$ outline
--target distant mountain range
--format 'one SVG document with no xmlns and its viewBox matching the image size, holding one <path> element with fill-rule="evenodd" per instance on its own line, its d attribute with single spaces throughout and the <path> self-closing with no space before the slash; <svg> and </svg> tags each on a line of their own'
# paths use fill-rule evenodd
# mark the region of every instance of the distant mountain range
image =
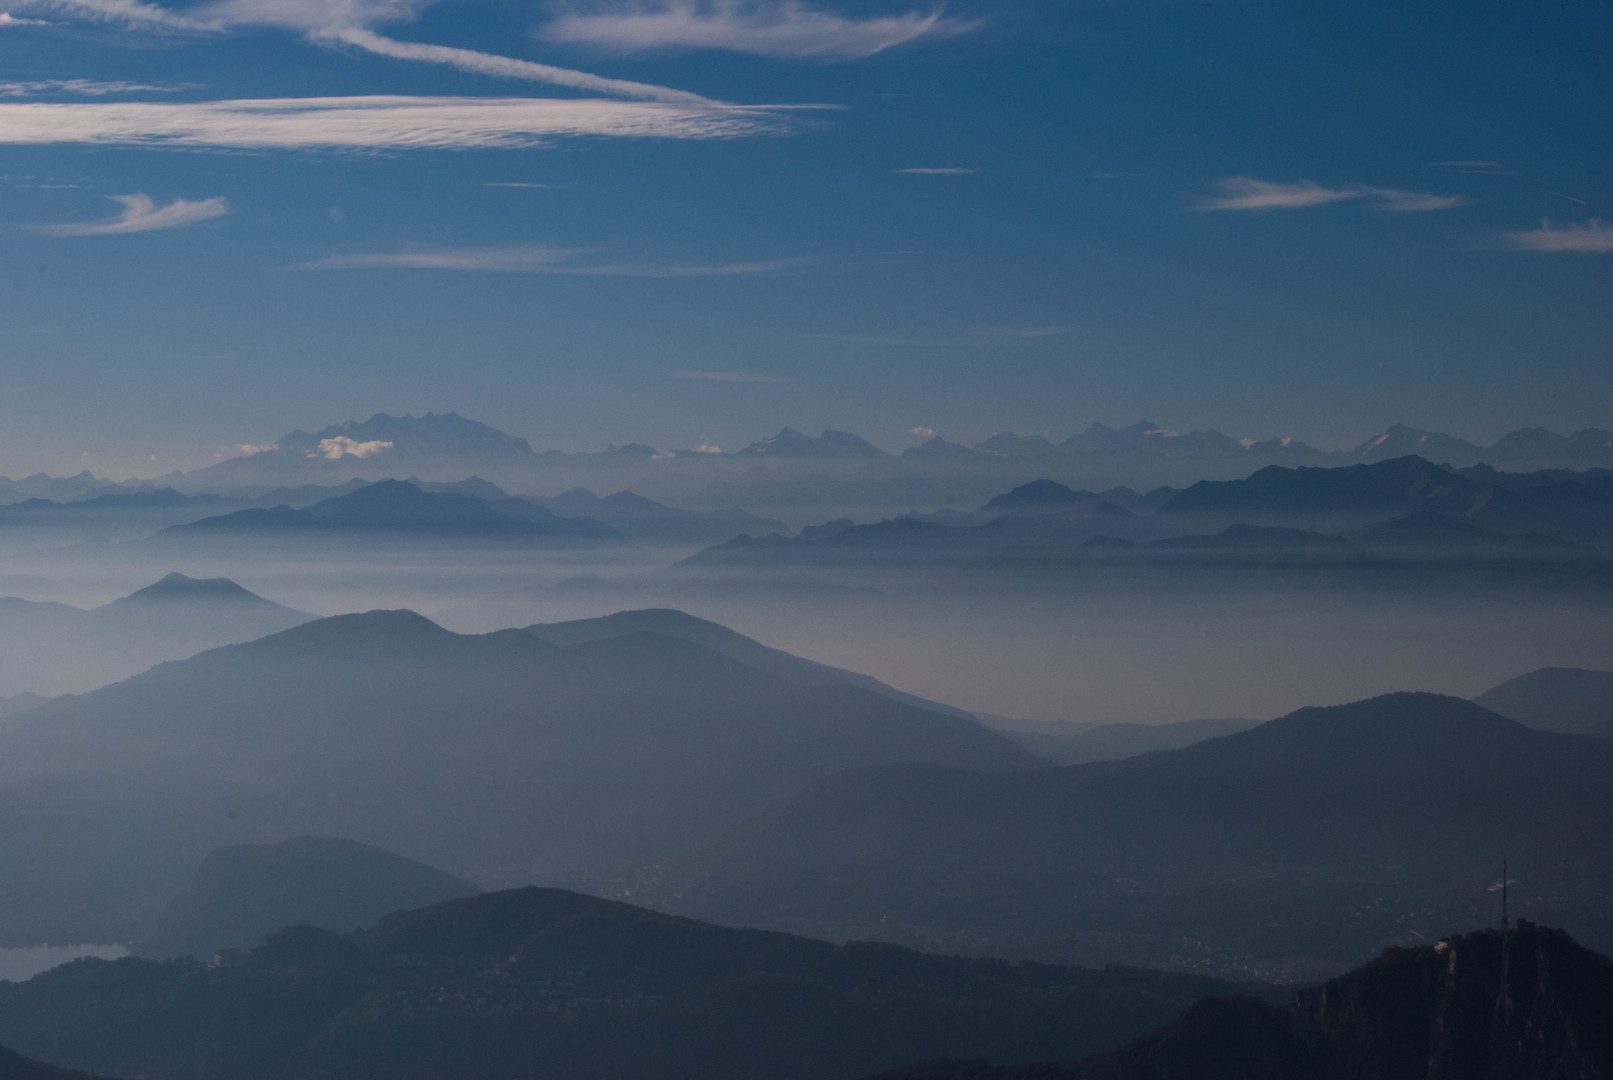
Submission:
<svg viewBox="0 0 1613 1080">
<path fill-rule="evenodd" d="M 1567 934 L 1521 921 L 1516 929 L 1462 934 L 1414 949 L 1390 951 L 1364 967 L 1297 994 L 1285 1007 L 1252 999 L 1208 999 L 1197 1003 L 1169 1024 L 1118 1049 L 1077 1063 L 995 1067 L 983 1061 L 932 1062 L 881 1074 L 878 1080 L 1335 1080 L 1436 1080 L 1440 1078 L 1600 1078 L 1613 1076 L 1613 1038 L 1606 1019 L 1613 1010 L 1613 962 L 1576 944 Z"/>
<path fill-rule="evenodd" d="M 1160 489 L 1145 496 L 1124 488 L 1100 492 L 1073 489 L 1046 478 L 993 497 L 976 511 L 905 515 L 863 525 L 844 519 L 802 529 L 797 535 L 740 536 L 685 559 L 678 569 L 694 577 L 798 567 L 852 572 L 925 573 L 936 571 L 1022 575 L 1029 583 L 1047 583 L 1049 574 L 1157 574 L 1162 570 L 1301 569 L 1326 582 L 1395 574 L 1413 588 L 1457 581 L 1583 589 L 1613 587 L 1613 490 L 1572 478 L 1509 485 L 1473 478 L 1415 456 L 1371 464 L 1324 468 L 1270 466 L 1243 480 L 1199 482 L 1184 490 Z"/>
<path fill-rule="evenodd" d="M 1613 818 L 1613 742 L 1528 729 L 1469 702 L 1427 694 L 1398 694 L 1340 707 L 1305 709 L 1243 732 L 1122 760 L 1001 777 L 914 764 L 848 772 L 821 781 L 696 853 L 659 864 L 634 891 L 678 912 L 715 920 L 835 937 L 868 937 L 935 949 L 1088 963 L 1120 960 L 1273 978 L 1324 976 L 1390 945 L 1489 920 L 1501 855 L 1510 854 L 1518 882 L 1513 910 L 1574 927 L 1592 943 L 1613 942 L 1613 865 L 1604 856 Z"/>
<path fill-rule="evenodd" d="M 137 673 L 156 663 L 184 658 L 206 648 L 250 640 L 305 622 L 314 616 L 269 601 L 224 578 L 196 579 L 174 572 L 155 583 L 101 607 L 87 610 L 59 603 L 27 601 L 13 597 L 0 598 L 0 693 L 53 695 L 88 690 Z"/>
<path fill-rule="evenodd" d="M 326 537 L 350 535 L 494 540 L 617 539 L 621 533 L 591 518 L 563 518 L 544 507 L 511 497 L 490 501 L 464 494 L 424 490 L 415 483 L 386 479 L 299 509 L 284 505 L 271 508 L 251 508 L 168 528 L 163 535 L 192 540 L 215 536 L 281 538 L 289 536 Z"/>
<path fill-rule="evenodd" d="M 697 508 L 833 506 L 906 510 L 979 502 L 991 490 L 1042 477 L 1109 487 L 1124 483 L 1142 490 L 1209 479 L 1241 479 L 1267 465 L 1325 467 L 1373 463 L 1411 455 L 1459 469 L 1538 470 L 1613 470 L 1613 432 L 1591 428 L 1565 437 L 1540 428 L 1516 430 L 1487 447 L 1398 424 L 1348 450 L 1323 451 L 1291 438 L 1238 439 L 1213 431 L 1176 432 L 1146 420 L 1119 429 L 1096 424 L 1059 442 L 1046 434 L 1001 432 L 970 447 L 938 437 L 894 455 L 849 432 L 826 429 L 814 437 L 789 427 L 727 454 L 705 445 L 695 450 L 660 450 L 637 443 L 590 453 L 535 452 L 527 441 L 452 413 L 418 416 L 377 415 L 312 432 L 296 430 L 249 454 L 157 480 L 116 484 L 85 473 L 67 479 L 36 475 L 15 481 L 0 479 L 0 498 L 65 500 L 170 487 L 183 491 L 253 499 L 274 488 L 418 477 L 441 483 L 475 473 L 519 493 L 551 492 L 567 486 L 628 488 L 660 502 Z"/>
<path fill-rule="evenodd" d="M 138 959 L 78 961 L 19 984 L 0 983 L 0 1041 L 38 1059 L 148 1080 L 287 1080 L 291 1077 L 514 1080 L 538 1076 L 554 1080 L 836 1080 L 937 1056 L 987 1057 L 1004 1062 L 1068 1059 L 1107 1049 L 1165 1023 L 1198 997 L 1263 990 L 1183 974 L 1112 968 L 1101 971 L 932 956 L 883 945 L 846 944 L 709 925 L 570 892 L 526 887 L 392 913 L 367 930 L 343 934 L 306 926 L 285 928 L 253 951 L 219 966 Z"/>
<path fill-rule="evenodd" d="M 203 853 L 220 846 L 303 834 L 345 836 L 409 856 L 486 886 L 535 881 L 588 881 L 702 842 L 821 776 L 866 764 L 917 761 L 988 770 L 1033 769 L 1042 759 L 957 711 L 927 708 L 878 684 L 791 659 L 705 623 L 669 636 L 667 613 L 620 617 L 609 628 L 552 627 L 460 636 L 406 610 L 321 619 L 250 643 L 211 650 L 93 692 L 47 703 L 0 723 L 0 780 L 12 826 L 0 834 L 0 943 L 130 940 L 149 913 L 180 890 Z M 724 638 L 727 655 L 690 640 L 700 634 Z"/>
</svg>

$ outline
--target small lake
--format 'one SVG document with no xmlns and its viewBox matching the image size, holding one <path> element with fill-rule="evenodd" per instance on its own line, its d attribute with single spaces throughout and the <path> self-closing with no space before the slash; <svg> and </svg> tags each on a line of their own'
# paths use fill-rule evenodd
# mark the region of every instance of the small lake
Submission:
<svg viewBox="0 0 1613 1080">
<path fill-rule="evenodd" d="M 0 981 L 24 981 L 39 973 L 81 957 L 93 957 L 105 959 L 117 959 L 128 955 L 128 948 L 120 944 L 83 944 L 79 945 L 51 945 L 17 948 L 0 948 Z"/>
</svg>

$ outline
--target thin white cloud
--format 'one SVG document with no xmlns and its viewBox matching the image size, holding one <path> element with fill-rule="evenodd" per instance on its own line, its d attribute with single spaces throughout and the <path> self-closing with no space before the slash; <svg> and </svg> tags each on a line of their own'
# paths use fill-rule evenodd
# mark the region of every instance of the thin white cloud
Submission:
<svg viewBox="0 0 1613 1080">
<path fill-rule="evenodd" d="M 1369 188 L 1362 188 L 1363 197 L 1376 201 L 1383 209 L 1399 212 L 1424 212 L 1450 209 L 1464 205 L 1467 201 L 1462 197 L 1391 189 Z"/>
<path fill-rule="evenodd" d="M 22 18 L 17 17 L 7 11 L 0 13 L 0 28 L 23 26 L 49 25 L 45 20 Z"/>
<path fill-rule="evenodd" d="M 1556 229 L 1543 219 L 1538 229 L 1505 233 L 1503 238 L 1507 245 L 1516 250 L 1543 253 L 1613 254 L 1613 226 L 1594 219 L 1586 224 L 1570 224 Z"/>
<path fill-rule="evenodd" d="M 595 276 L 645 277 L 677 278 L 690 277 L 742 276 L 772 273 L 800 265 L 806 260 L 797 258 L 786 258 L 765 261 L 710 264 L 657 265 L 653 264 L 609 264 L 563 268 L 556 272 Z"/>
<path fill-rule="evenodd" d="M 782 376 L 743 372 L 698 370 L 671 371 L 671 377 L 688 380 L 749 384 L 773 384 L 782 383 L 787 380 Z M 721 452 L 718 448 L 702 449 L 697 447 L 695 452 Z"/>
<path fill-rule="evenodd" d="M 801 259 L 785 259 L 748 263 L 671 265 L 587 263 L 576 261 L 585 251 L 536 246 L 512 246 L 506 247 L 422 250 L 334 255 L 287 268 L 298 271 L 387 269 L 560 274 L 586 276 L 641 277 L 697 277 L 734 276 L 767 273 L 799 264 Z"/>
<path fill-rule="evenodd" d="M 953 37 L 976 28 L 977 22 L 914 10 L 897 16 L 858 18 L 817 10 L 795 0 L 640 0 L 588 12 L 569 10 L 541 28 L 540 35 L 551 41 L 591 45 L 622 54 L 653 49 L 721 49 L 777 58 L 833 60 L 858 59 L 913 41 Z"/>
<path fill-rule="evenodd" d="M 345 436 L 321 439 L 315 450 L 307 452 L 306 457 L 330 460 L 338 460 L 346 456 L 367 459 L 393 447 L 394 443 L 390 441 L 374 440 L 360 442 Z"/>
<path fill-rule="evenodd" d="M 784 107 L 754 107 L 581 99 L 371 96 L 363 97 L 256 99 L 175 103 L 164 102 L 0 103 L 0 145 L 85 144 L 247 150 L 406 150 L 519 148 L 541 146 L 559 137 L 590 136 L 626 138 L 712 139 L 784 133 L 792 126 Z"/>
<path fill-rule="evenodd" d="M 290 269 L 307 270 L 410 269 L 500 272 L 537 272 L 551 270 L 562 260 L 576 256 L 578 251 L 531 246 L 488 249 L 471 249 L 352 254 L 332 256 L 295 266 Z"/>
<path fill-rule="evenodd" d="M 83 19 L 120 25 L 133 29 L 166 33 L 197 34 L 216 33 L 223 29 L 223 24 L 215 19 L 198 18 L 139 0 L 22 0 L 16 5 L 19 10 L 48 13 L 71 19 Z"/>
<path fill-rule="evenodd" d="M 375 54 L 398 59 L 444 64 L 467 72 L 501 78 L 525 80 L 631 99 L 683 103 L 710 103 L 709 99 L 693 93 L 656 85 L 603 77 L 579 71 L 466 49 L 397 40 L 358 27 L 333 27 L 310 32 L 310 38 L 318 43 L 349 45 Z"/>
<path fill-rule="evenodd" d="M 181 13 L 141 0 L 20 0 L 24 8 L 123 25 L 140 30 L 170 33 L 215 33 L 234 26 L 274 26 L 301 31 L 311 41 L 326 46 L 346 46 L 397 59 L 442 64 L 475 74 L 537 82 L 632 99 L 678 102 L 700 102 L 706 100 L 699 95 L 670 88 L 624 80 L 606 78 L 579 71 L 466 49 L 395 40 L 373 32 L 371 25 L 412 20 L 432 0 L 219 0 Z"/>
<path fill-rule="evenodd" d="M 221 197 L 195 201 L 179 199 L 160 207 L 146 194 L 111 195 L 112 200 L 123 206 L 123 212 L 113 218 L 96 222 L 59 224 L 38 226 L 33 231 L 57 237 L 80 237 L 125 234 L 163 230 L 187 226 L 222 216 L 229 212 L 227 201 Z"/>
<path fill-rule="evenodd" d="M 1216 184 L 1222 195 L 1201 200 L 1198 205 L 1201 210 L 1238 210 L 1291 209 L 1313 207 L 1360 197 L 1359 190 L 1347 188 L 1328 188 L 1310 181 L 1302 181 L 1291 183 L 1276 183 L 1243 176 L 1223 179 Z"/>
<path fill-rule="evenodd" d="M 27 98 L 50 94 L 64 94 L 91 97 L 100 97 L 119 94 L 153 92 L 164 93 L 198 88 L 200 84 L 147 84 L 117 81 L 102 81 L 77 78 L 22 81 L 0 81 L 0 98 Z"/>
<path fill-rule="evenodd" d="M 1358 185 L 1343 187 L 1329 187 L 1307 180 L 1286 183 L 1266 181 L 1245 176 L 1227 178 L 1217 182 L 1218 196 L 1201 199 L 1196 208 L 1208 211 L 1253 211 L 1279 209 L 1301 209 L 1354 200 L 1368 200 L 1387 210 L 1402 212 L 1420 212 L 1449 209 L 1463 204 L 1465 200 L 1459 197 Z"/>
<path fill-rule="evenodd" d="M 973 168 L 957 167 L 911 167 L 894 170 L 898 173 L 914 175 L 972 175 L 977 171 Z"/>
<path fill-rule="evenodd" d="M 935 437 L 937 433 L 936 430 L 928 427 L 919 426 L 910 429 L 910 434 L 916 437 L 926 439 Z"/>
<path fill-rule="evenodd" d="M 493 187 L 527 189 L 543 189 L 551 187 L 551 185 L 542 183 L 510 181 L 494 181 L 490 182 L 485 182 L 482 186 Z"/>
</svg>

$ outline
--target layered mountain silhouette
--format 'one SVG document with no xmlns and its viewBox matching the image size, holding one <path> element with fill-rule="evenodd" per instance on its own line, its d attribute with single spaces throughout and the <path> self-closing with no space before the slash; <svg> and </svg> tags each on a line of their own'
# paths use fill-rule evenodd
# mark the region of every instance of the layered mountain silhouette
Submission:
<svg viewBox="0 0 1613 1080">
<path fill-rule="evenodd" d="M 999 1067 L 983 1062 L 934 1062 L 880 1074 L 879 1080 L 1221 1080 L 1339 1080 L 1366 1077 L 1382 1080 L 1603 1078 L 1613 1075 L 1613 1036 L 1606 1019 L 1613 1010 L 1613 962 L 1576 944 L 1566 933 L 1521 922 L 1517 929 L 1457 935 L 1431 946 L 1392 950 L 1357 970 L 1297 994 L 1285 1007 L 1252 999 L 1208 999 L 1198 1002 L 1169 1024 L 1114 1051 L 1072 1064 Z"/>
<path fill-rule="evenodd" d="M 1116 968 L 1101 971 L 932 956 L 883 945 L 829 943 L 781 934 L 722 928 L 560 890 L 525 888 L 390 914 L 371 929 L 349 934 L 292 926 L 224 966 L 133 959 L 75 962 L 18 984 L 0 984 L 0 1041 L 47 1061 L 151 1079 L 229 1080 L 317 1075 L 332 1078 L 548 1077 L 558 1080 L 705 1078 L 711 1080 L 850 1078 L 927 1057 L 986 1057 L 1005 1062 L 1080 1057 L 1153 1029 L 1203 995 L 1237 993 L 1236 986 L 1189 975 Z"/>
<path fill-rule="evenodd" d="M 63 604 L 0 598 L 0 693 L 53 695 L 86 690 L 127 677 L 164 660 L 177 659 L 214 646 L 249 640 L 308 621 L 312 616 L 269 601 L 225 578 L 197 579 L 174 572 L 155 583 L 99 608 L 83 609 Z"/>
<path fill-rule="evenodd" d="M 853 771 L 825 779 L 691 856 L 661 864 L 640 888 L 673 910 L 705 918 L 838 937 L 875 937 L 938 949 L 1090 962 L 1112 959 L 1301 978 L 1336 971 L 1390 944 L 1493 918 L 1491 885 L 1507 852 L 1519 883 L 1513 908 L 1576 927 L 1593 943 L 1613 940 L 1607 901 L 1613 890 L 1604 837 L 1613 820 L 1613 746 L 1602 740 L 1532 730 L 1459 698 L 1402 693 L 1338 707 L 1305 709 L 1254 728 L 1171 751 L 1005 777 L 914 764 Z"/>
<path fill-rule="evenodd" d="M 220 535 L 273 538 L 288 535 L 350 535 L 503 540 L 560 539 L 564 538 L 609 539 L 620 535 L 608 525 L 590 518 L 567 518 L 524 500 L 505 499 L 492 503 L 474 496 L 444 491 L 427 491 L 408 481 L 384 480 L 300 509 L 284 505 L 268 508 L 251 508 L 166 529 L 162 535 L 181 538 L 201 538 Z"/>
<path fill-rule="evenodd" d="M 357 842 L 325 837 L 302 837 L 274 844 L 240 845 L 216 850 L 206 855 L 187 889 L 164 908 L 150 933 L 133 950 L 135 954 L 160 959 L 184 956 L 205 960 L 226 949 L 250 948 L 275 931 L 296 924 L 343 931 L 370 926 L 386 914 L 477 894 L 476 886 L 421 863 Z"/>
<path fill-rule="evenodd" d="M 1124 487 L 1094 494 L 1045 479 L 1018 486 L 971 513 L 947 511 L 858 524 L 846 518 L 803 529 L 795 536 L 742 536 L 690 556 L 679 569 L 706 575 L 800 566 L 889 573 L 943 568 L 955 574 L 1013 574 L 1038 587 L 1067 575 L 1190 572 L 1300 568 L 1324 584 L 1392 578 L 1408 585 L 1446 582 L 1605 589 L 1613 584 L 1613 491 L 1567 478 L 1516 488 L 1477 480 L 1420 458 L 1404 457 L 1369 465 L 1295 469 L 1271 466 L 1242 481 L 1203 481 L 1185 490 L 1161 490 L 1142 496 Z"/>
<path fill-rule="evenodd" d="M 1267 467 L 1240 481 L 1203 481 L 1175 495 L 1159 509 L 1160 517 L 1231 523 L 1278 525 L 1334 531 L 1357 528 L 1419 512 L 1463 522 L 1481 529 L 1508 535 L 1540 534 L 1605 545 L 1613 528 L 1613 498 L 1591 486 L 1568 481 L 1516 490 L 1475 480 L 1420 457 L 1405 456 L 1373 464 L 1328 469 Z"/>
<path fill-rule="evenodd" d="M 764 645 L 721 625 L 674 609 L 662 608 L 620 612 L 597 618 L 528 626 L 527 631 L 557 645 L 573 645 L 639 633 L 653 633 L 679 638 L 796 685 L 811 687 L 850 686 L 864 689 L 898 702 L 972 721 L 978 718 L 962 710 L 900 691 L 872 677 L 808 660 Z"/>
<path fill-rule="evenodd" d="M 0 838 L 0 856 L 12 870 L 0 884 L 0 940 L 128 940 L 127 927 L 179 891 L 202 855 L 218 846 L 300 834 L 347 836 L 416 859 L 487 886 L 534 881 L 582 881 L 698 844 L 817 778 L 861 765 L 908 760 L 999 771 L 1035 767 L 1041 759 L 963 715 L 918 707 L 863 686 L 787 679 L 679 637 L 636 631 L 559 646 L 528 630 L 456 635 L 409 611 L 325 618 L 248 644 L 212 650 L 79 697 L 53 701 L 0 725 L 0 782 L 19 825 Z"/>
<path fill-rule="evenodd" d="M 0 478 L 0 500 L 48 499 L 58 502 L 108 494 L 144 493 L 166 484 L 188 492 L 255 499 L 270 489 L 417 477 L 446 482 L 473 472 L 516 491 L 552 491 L 579 485 L 593 490 L 629 488 L 652 499 L 715 510 L 725 506 L 869 508 L 887 513 L 979 501 L 995 490 L 1045 477 L 1076 487 L 1125 483 L 1141 489 L 1244 477 L 1267 465 L 1321 467 L 1370 464 L 1411 454 L 1462 470 L 1607 470 L 1613 467 L 1613 432 L 1591 429 L 1564 436 L 1537 428 L 1514 431 L 1488 447 L 1398 424 L 1347 450 L 1324 452 L 1293 438 L 1236 438 L 1214 431 L 1174 431 L 1148 420 L 1115 429 L 1099 423 L 1066 438 L 1001 431 L 971 448 L 938 435 L 893 457 L 855 434 L 829 429 L 814 437 L 788 427 L 733 454 L 712 449 L 659 451 L 639 443 L 590 452 L 533 451 L 527 441 L 456 414 L 378 415 L 309 432 L 296 430 L 246 456 L 157 480 L 117 484 L 93 476 Z"/>
<path fill-rule="evenodd" d="M 1214 718 L 1154 724 L 1130 723 L 1095 724 L 1027 721 L 981 716 L 983 722 L 1055 764 L 1069 765 L 1122 759 L 1160 750 L 1177 749 L 1208 739 L 1249 729 L 1257 725 L 1258 721 L 1230 718 Z"/>
<path fill-rule="evenodd" d="M 1478 696 L 1475 701 L 1482 706 L 1527 726 L 1547 731 L 1598 735 L 1613 738 L 1613 672 L 1549 666 L 1507 681 Z"/>
</svg>

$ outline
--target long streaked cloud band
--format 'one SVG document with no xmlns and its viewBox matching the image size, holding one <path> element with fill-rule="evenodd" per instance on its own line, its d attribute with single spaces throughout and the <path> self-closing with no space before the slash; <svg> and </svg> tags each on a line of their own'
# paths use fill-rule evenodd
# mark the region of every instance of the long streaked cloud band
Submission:
<svg viewBox="0 0 1613 1080">
<path fill-rule="evenodd" d="M 0 103 L 0 145 L 82 144 L 250 150 L 300 149 L 369 150 L 516 148 L 542 145 L 556 138 L 583 136 L 711 140 L 787 132 L 794 125 L 788 107 L 577 99 L 370 96 L 358 97 L 251 99 L 199 102 Z"/>
<path fill-rule="evenodd" d="M 1510 232 L 1503 235 L 1505 245 L 1515 250 L 1540 253 L 1599 254 L 1613 254 L 1613 225 L 1594 219 L 1586 224 L 1573 224 L 1557 227 L 1544 220 L 1538 229 Z"/>
<path fill-rule="evenodd" d="M 892 16 L 857 18 L 815 9 L 795 0 L 647 0 L 598 12 L 565 11 L 539 31 L 541 36 L 551 41 L 593 45 L 618 54 L 654 49 L 720 49 L 781 58 L 836 60 L 864 58 L 896 46 L 919 40 L 953 37 L 976 28 L 977 22 L 942 15 L 939 11 L 914 11 Z"/>
<path fill-rule="evenodd" d="M 686 277 L 729 277 L 771 273 L 801 265 L 804 260 L 792 258 L 750 262 L 710 264 L 632 264 L 583 261 L 584 251 L 531 245 L 483 248 L 427 249 L 333 255 L 286 269 L 314 271 L 393 269 L 511 273 L 539 273 L 590 276 L 681 278 Z"/>
<path fill-rule="evenodd" d="M 580 71 L 467 49 L 392 39 L 362 28 L 337 27 L 310 32 L 311 39 L 319 43 L 347 45 L 390 58 L 443 64 L 468 72 L 496 77 L 532 81 L 624 98 L 681 103 L 712 103 L 709 99 L 693 93 L 641 82 L 607 78 Z"/>
<path fill-rule="evenodd" d="M 1450 209 L 1465 204 L 1463 197 L 1360 185 L 1330 187 L 1306 180 L 1291 182 L 1273 182 L 1245 176 L 1225 178 L 1217 183 L 1218 195 L 1201 199 L 1197 204 L 1198 209 L 1208 211 L 1258 211 L 1280 209 L 1303 209 L 1347 201 L 1366 200 L 1392 212 L 1423 212 Z"/>
</svg>

